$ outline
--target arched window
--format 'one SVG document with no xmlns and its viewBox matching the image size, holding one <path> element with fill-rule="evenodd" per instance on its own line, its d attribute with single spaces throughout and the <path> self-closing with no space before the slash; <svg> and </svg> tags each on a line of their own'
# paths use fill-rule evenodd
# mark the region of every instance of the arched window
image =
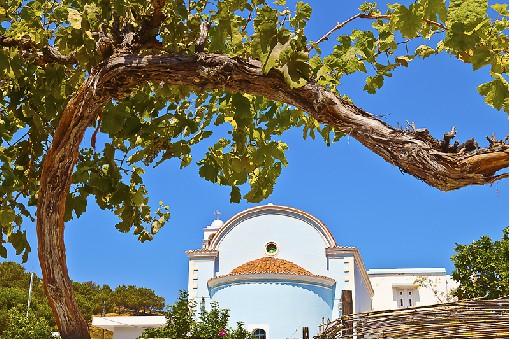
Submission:
<svg viewBox="0 0 510 340">
<path fill-rule="evenodd" d="M 266 339 L 266 331 L 263 329 L 257 328 L 252 331 L 253 336 L 257 339 Z"/>
</svg>

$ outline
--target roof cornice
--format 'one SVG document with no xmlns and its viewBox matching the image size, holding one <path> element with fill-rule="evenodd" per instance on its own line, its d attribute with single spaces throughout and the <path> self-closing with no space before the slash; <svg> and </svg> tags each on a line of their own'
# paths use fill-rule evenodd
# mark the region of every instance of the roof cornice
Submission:
<svg viewBox="0 0 510 340">
<path fill-rule="evenodd" d="M 353 256 L 356 264 L 361 274 L 363 280 L 371 296 L 375 294 L 372 286 L 363 261 L 357 247 L 337 246 L 333 247 L 326 248 L 325 252 L 327 257 L 330 258 L 349 256 Z"/>
<path fill-rule="evenodd" d="M 225 222 L 223 226 L 219 228 L 215 235 L 210 242 L 207 249 L 215 250 L 218 249 L 219 244 L 228 233 L 240 223 L 248 219 L 262 215 L 284 215 L 300 219 L 314 227 L 321 235 L 324 241 L 328 247 L 333 247 L 337 246 L 333 236 L 325 224 L 314 216 L 304 211 L 292 207 L 268 204 L 269 205 L 258 206 L 247 209 L 235 215 Z"/>
<path fill-rule="evenodd" d="M 186 255 L 191 259 L 198 259 L 202 258 L 213 259 L 217 257 L 218 256 L 218 252 L 217 250 L 203 249 L 199 249 L 197 250 L 189 250 L 185 251 Z"/>
<path fill-rule="evenodd" d="M 366 272 L 369 276 L 382 275 L 446 275 L 446 268 L 382 268 L 380 269 L 370 269 Z"/>
<path fill-rule="evenodd" d="M 283 274 L 279 273 L 251 273 L 249 274 L 239 274 L 235 275 L 229 274 L 230 275 L 219 276 L 209 279 L 207 283 L 210 289 L 215 289 L 223 286 L 227 286 L 232 284 L 247 283 L 287 283 L 313 285 L 332 289 L 335 283 L 335 280 L 324 276 L 312 275 Z"/>
</svg>

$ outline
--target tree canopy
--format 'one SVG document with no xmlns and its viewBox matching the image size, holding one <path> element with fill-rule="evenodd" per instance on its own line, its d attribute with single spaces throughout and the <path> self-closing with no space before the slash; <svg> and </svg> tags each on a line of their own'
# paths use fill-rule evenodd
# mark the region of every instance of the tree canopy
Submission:
<svg viewBox="0 0 510 340">
<path fill-rule="evenodd" d="M 22 265 L 8 261 L 0 263 L 0 338 L 49 338 L 52 331 L 56 330 L 56 322 L 44 291 L 42 280 L 34 274 L 31 301 L 28 318 L 26 317 L 28 293 L 30 281 L 30 273 L 27 273 Z M 157 295 L 152 289 L 130 285 L 121 285 L 113 289 L 106 285 L 100 285 L 91 281 L 85 282 L 77 282 L 73 281 L 72 284 L 79 309 L 86 321 L 87 325 L 91 325 L 92 316 L 113 313 L 124 315 L 133 315 L 162 314 L 165 303 L 164 298 Z"/>
<path fill-rule="evenodd" d="M 133 231 L 142 242 L 151 239 L 170 217 L 166 204 L 151 208 L 142 176 L 145 167 L 176 158 L 184 168 L 192 162 L 190 151 L 199 143 L 210 143 L 204 159 L 196 160 L 201 178 L 231 188 L 231 202 L 258 202 L 271 194 L 275 182 L 286 163 L 286 144 L 278 138 L 288 129 L 300 128 L 305 136 L 319 135 L 329 144 L 348 134 L 391 164 L 441 190 L 452 190 L 475 184 L 488 184 L 508 176 L 498 172 L 508 166 L 508 141 L 489 136 L 487 147 L 481 147 L 476 140 L 454 141 L 455 127 L 438 141 L 427 130 L 413 126 L 393 127 L 359 107 L 336 88 L 344 76 L 357 72 L 366 73 L 365 90 L 374 94 L 397 68 L 407 67 L 414 58 L 428 58 L 444 53 L 480 69 L 485 66 L 493 79 L 477 88 L 490 106 L 508 112 L 508 12 L 506 3 L 489 6 L 487 0 L 450 0 L 448 7 L 444 0 L 418 0 L 410 4 L 393 4 L 383 8 L 368 2 L 361 5 L 358 14 L 324 30 L 324 36 L 315 42 L 306 37 L 306 25 L 312 14 L 312 7 L 302 1 L 287 7 L 286 1 L 244 0 L 166 0 L 20 1 L 1 0 L 0 5 L 0 82 L 3 94 L 0 103 L 1 230 L 0 255 L 6 257 L 5 241 L 11 243 L 25 261 L 31 249 L 21 224 L 37 219 L 38 249 L 46 290 L 62 336 L 87 337 L 86 325 L 78 310 L 65 263 L 64 222 L 85 213 L 89 195 L 101 208 L 113 211 L 119 218 L 116 228 L 123 232 Z M 213 130 L 220 125 L 228 129 L 228 138 L 213 139 Z M 332 53 L 321 52 L 321 41 L 336 38 Z M 355 29 L 359 21 L 370 22 L 369 28 Z M 98 133 L 107 141 L 96 146 Z M 81 143 L 87 131 L 90 141 Z"/>
<path fill-rule="evenodd" d="M 455 250 L 456 254 L 451 257 L 455 267 L 452 274 L 453 279 L 459 282 L 459 287 L 454 291 L 454 295 L 460 299 L 486 298 L 491 299 L 509 296 L 509 243 L 508 226 L 503 231 L 503 235 L 501 240 L 492 241 L 490 237 L 484 236 L 468 245 L 456 244 Z"/>
</svg>

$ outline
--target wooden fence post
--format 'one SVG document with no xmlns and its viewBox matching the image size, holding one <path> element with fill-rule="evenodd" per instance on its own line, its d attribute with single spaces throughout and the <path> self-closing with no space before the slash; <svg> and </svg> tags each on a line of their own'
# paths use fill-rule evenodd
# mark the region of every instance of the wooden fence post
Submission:
<svg viewBox="0 0 510 340">
<path fill-rule="evenodd" d="M 342 290 L 342 315 L 345 316 L 349 315 L 349 316 L 353 314 L 353 306 L 352 291 L 350 290 Z M 348 337 L 352 337 L 353 333 L 353 324 L 352 320 L 353 319 L 349 320 L 346 319 L 344 323 L 345 331 L 344 336 Z"/>
</svg>

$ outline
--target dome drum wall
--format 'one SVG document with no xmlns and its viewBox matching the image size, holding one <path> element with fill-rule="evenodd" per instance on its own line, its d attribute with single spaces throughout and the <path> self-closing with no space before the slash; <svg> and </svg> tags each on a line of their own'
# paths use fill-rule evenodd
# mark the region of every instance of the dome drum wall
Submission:
<svg viewBox="0 0 510 340">
<path fill-rule="evenodd" d="M 234 280 L 224 284 L 218 284 L 211 289 L 211 297 L 213 301 L 218 301 L 221 307 L 230 309 L 230 320 L 243 321 L 248 328 L 252 324 L 268 324 L 268 338 L 282 338 L 301 337 L 302 327 L 308 327 L 312 336 L 318 334 L 318 327 L 322 322 L 322 318 L 327 319 L 331 317 L 331 310 L 333 306 L 333 292 L 334 282 L 326 285 L 298 280 L 292 281 L 283 279 L 284 274 L 274 274 L 281 277 L 277 282 L 268 278 L 253 279 L 249 281 Z"/>
</svg>

